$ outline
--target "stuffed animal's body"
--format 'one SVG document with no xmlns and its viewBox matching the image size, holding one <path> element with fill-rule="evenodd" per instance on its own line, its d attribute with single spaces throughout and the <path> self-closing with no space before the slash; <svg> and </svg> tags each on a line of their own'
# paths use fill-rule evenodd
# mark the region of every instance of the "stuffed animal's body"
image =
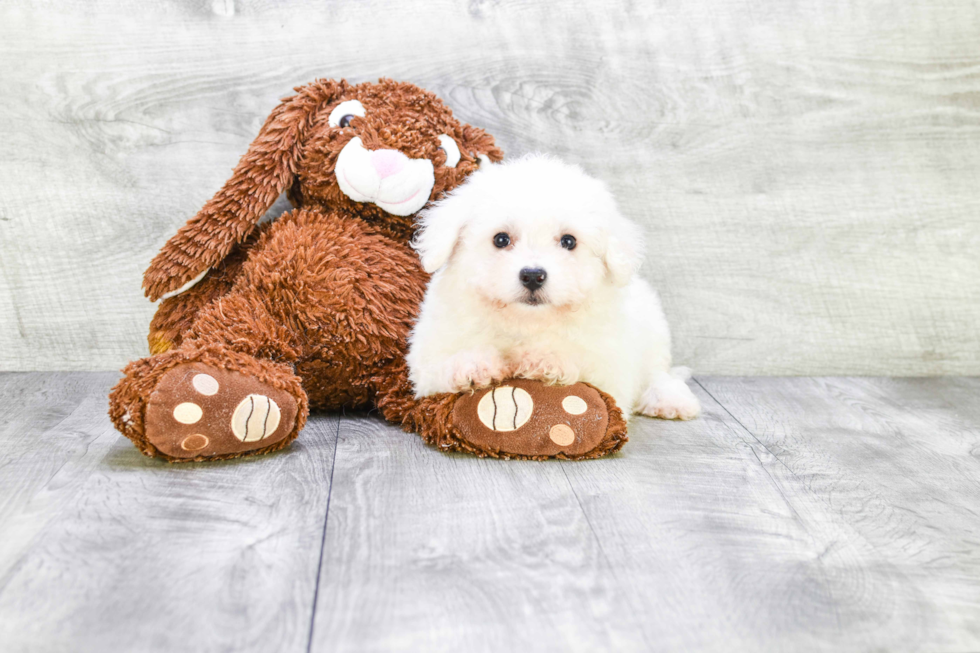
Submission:
<svg viewBox="0 0 980 653">
<path fill-rule="evenodd" d="M 148 335 L 152 356 L 130 364 L 110 397 L 110 414 L 116 426 L 146 454 L 173 461 L 227 458 L 279 450 L 298 435 L 310 409 L 377 407 L 384 417 L 414 431 L 439 448 L 502 457 L 597 457 L 620 448 L 627 438 L 620 412 L 607 394 L 584 384 L 561 388 L 515 379 L 505 387 L 531 399 L 522 406 L 532 416 L 521 429 L 502 428 L 481 418 L 479 404 L 486 391 L 414 399 L 405 362 L 408 333 L 416 316 L 428 277 L 410 246 L 417 212 L 481 166 L 502 158 L 491 137 L 481 130 L 458 122 L 437 97 L 413 85 L 384 80 L 372 85 L 322 80 L 301 88 L 276 108 L 222 190 L 169 241 L 144 275 L 144 288 L 151 299 L 163 298 Z M 259 227 L 258 220 L 284 189 L 296 209 Z M 563 413 L 562 399 L 573 392 L 590 406 L 583 416 Z M 573 442 L 548 439 L 551 425 L 564 423 L 576 434 Z"/>
</svg>

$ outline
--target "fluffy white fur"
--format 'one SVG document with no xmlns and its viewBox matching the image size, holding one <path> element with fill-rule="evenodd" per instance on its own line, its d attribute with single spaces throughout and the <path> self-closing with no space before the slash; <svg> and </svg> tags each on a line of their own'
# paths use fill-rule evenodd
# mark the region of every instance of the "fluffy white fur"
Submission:
<svg viewBox="0 0 980 653">
<path fill-rule="evenodd" d="M 426 271 L 433 273 L 410 343 L 408 362 L 417 397 L 484 386 L 513 375 L 562 384 L 586 381 L 610 393 L 626 414 L 637 412 L 656 417 L 690 419 L 699 413 L 699 403 L 686 384 L 687 369 L 671 369 L 670 332 L 657 294 L 637 273 L 644 251 L 641 231 L 621 214 L 605 184 L 586 175 L 581 169 L 546 156 L 535 155 L 498 165 L 485 166 L 450 195 L 421 215 L 421 230 L 414 243 Z M 545 285 L 532 293 L 520 283 L 519 272 L 528 267 L 546 269 Z M 494 245 L 498 233 L 507 233 L 512 243 L 503 249 Z M 577 239 L 574 249 L 562 248 L 561 239 L 566 234 Z"/>
</svg>

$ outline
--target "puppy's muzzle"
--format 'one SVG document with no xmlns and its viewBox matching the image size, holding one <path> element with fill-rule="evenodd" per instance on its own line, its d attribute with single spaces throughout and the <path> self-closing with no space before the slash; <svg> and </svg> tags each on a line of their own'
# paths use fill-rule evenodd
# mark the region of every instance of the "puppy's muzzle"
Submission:
<svg viewBox="0 0 980 653">
<path fill-rule="evenodd" d="M 523 286 L 532 292 L 541 288 L 545 283 L 547 276 L 546 270 L 542 268 L 522 268 L 519 274 L 519 278 Z"/>
</svg>

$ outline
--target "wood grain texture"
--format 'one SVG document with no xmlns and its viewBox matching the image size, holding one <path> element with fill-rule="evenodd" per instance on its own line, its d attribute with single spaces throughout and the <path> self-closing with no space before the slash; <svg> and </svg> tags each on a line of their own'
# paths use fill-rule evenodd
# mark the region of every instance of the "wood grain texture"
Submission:
<svg viewBox="0 0 980 653">
<path fill-rule="evenodd" d="M 980 426 L 976 397 L 980 395 L 980 379 L 775 379 L 707 378 L 700 384 L 723 405 L 745 436 L 744 444 L 759 461 L 799 533 L 800 546 L 814 554 L 800 569 L 804 585 L 785 598 L 787 624 L 793 611 L 806 615 L 809 650 L 967 651 L 980 649 Z"/>
<path fill-rule="evenodd" d="M 118 375 L 0 376 L 0 414 L 18 421 L 18 428 L 0 430 L 0 524 L 0 639 L 3 651 L 134 651 L 215 650 L 306 651 L 337 427 L 337 417 L 323 417 L 309 422 L 302 441 L 283 453 L 257 459 L 208 465 L 173 466 L 144 457 L 112 428 L 105 414 L 106 392 Z"/>
<path fill-rule="evenodd" d="M 356 2 L 193 0 L 163 3 L 8 0 L 0 6 L 0 296 L 0 369 L 106 369 L 143 354 L 151 306 L 140 295 L 140 275 L 160 245 L 218 189 L 272 107 L 293 85 L 324 76 L 366 81 L 384 75 L 413 81 L 442 95 L 461 118 L 490 130 L 510 156 L 541 149 L 563 156 L 608 181 L 629 215 L 645 225 L 651 246 L 644 273 L 661 291 L 675 334 L 677 360 L 705 374 L 978 374 L 980 203 L 975 174 L 980 162 L 980 5 L 965 0 L 807 3 L 749 0 L 536 3 L 531 0 L 408 3 L 380 0 Z"/>
<path fill-rule="evenodd" d="M 561 464 L 486 460 L 467 456 L 442 454 L 377 418 L 359 418 L 342 420 L 336 460 L 311 651 L 559 651 L 638 650 L 644 644 L 638 622 L 642 617 L 620 596 L 615 578 L 566 478 Z"/>
<path fill-rule="evenodd" d="M 342 421 L 312 650 L 688 650 L 965 651 L 980 648 L 980 558 L 976 550 L 980 488 L 976 409 L 967 418 L 956 414 L 961 403 L 980 390 L 980 380 L 917 381 L 794 379 L 750 380 L 708 378 L 703 384 L 722 395 L 724 406 L 698 387 L 706 412 L 701 419 L 683 424 L 638 418 L 623 454 L 595 462 L 537 464 L 439 456 L 380 421 Z M 946 399 L 950 385 L 964 391 L 955 401 Z"/>
<path fill-rule="evenodd" d="M 637 418 L 624 451 L 607 459 L 574 463 L 493 461 L 441 453 L 372 416 L 314 416 L 299 440 L 284 452 L 247 461 L 172 466 L 142 457 L 104 417 L 105 395 L 116 374 L 0 374 L 0 647 L 4 651 L 461 651 L 648 651 L 980 651 L 980 379 L 768 378 L 701 377 L 696 390 L 705 405 L 702 419 L 680 423 Z"/>
</svg>

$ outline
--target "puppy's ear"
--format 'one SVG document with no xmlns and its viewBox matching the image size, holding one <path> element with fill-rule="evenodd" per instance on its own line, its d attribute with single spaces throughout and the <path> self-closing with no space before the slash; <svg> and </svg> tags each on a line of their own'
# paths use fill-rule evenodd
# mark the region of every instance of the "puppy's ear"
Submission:
<svg viewBox="0 0 980 653">
<path fill-rule="evenodd" d="M 291 182 L 296 173 L 303 142 L 320 108 L 334 101 L 348 88 L 346 81 L 320 80 L 296 89 L 297 95 L 288 98 L 275 108 L 221 190 L 166 243 L 144 274 L 143 286 L 147 296 L 154 301 L 165 295 L 172 295 L 190 286 L 213 266 L 223 260 L 237 244 L 247 238 L 259 220 Z"/>
<path fill-rule="evenodd" d="M 618 286 L 626 286 L 637 272 L 642 262 L 645 251 L 643 235 L 640 229 L 617 211 L 608 220 L 606 248 L 603 258 L 605 265 L 614 284 Z"/>
<path fill-rule="evenodd" d="M 467 203 L 461 195 L 451 194 L 419 213 L 419 229 L 411 244 L 418 253 L 425 272 L 432 274 L 448 262 L 458 242 L 464 225 L 467 219 Z M 465 194 L 462 188 L 456 193 Z"/>
</svg>

